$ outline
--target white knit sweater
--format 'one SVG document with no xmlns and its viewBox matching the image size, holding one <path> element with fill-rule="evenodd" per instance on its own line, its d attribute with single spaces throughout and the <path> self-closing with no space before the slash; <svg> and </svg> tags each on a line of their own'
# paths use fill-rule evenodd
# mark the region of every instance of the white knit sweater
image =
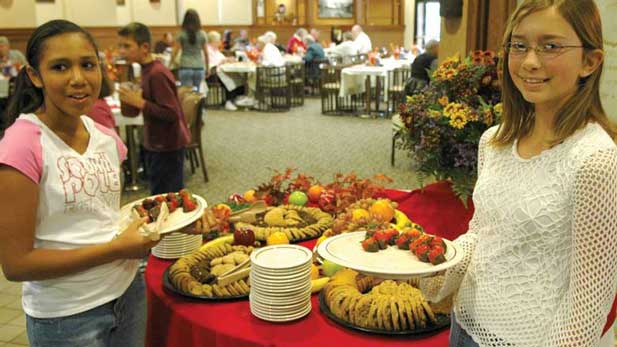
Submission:
<svg viewBox="0 0 617 347">
<path fill-rule="evenodd" d="M 457 320 L 480 346 L 568 347 L 597 346 L 604 325 L 617 289 L 617 148 L 606 132 L 597 123 L 590 123 L 560 144 L 530 159 L 523 159 L 518 155 L 516 142 L 512 147 L 498 149 L 487 143 L 496 131 L 496 126 L 483 133 L 479 148 L 478 179 L 473 198 L 476 210 L 467 232 L 455 241 L 465 252 L 465 259 L 443 277 L 423 282 L 422 287 L 434 301 L 457 291 L 454 308 Z"/>
</svg>

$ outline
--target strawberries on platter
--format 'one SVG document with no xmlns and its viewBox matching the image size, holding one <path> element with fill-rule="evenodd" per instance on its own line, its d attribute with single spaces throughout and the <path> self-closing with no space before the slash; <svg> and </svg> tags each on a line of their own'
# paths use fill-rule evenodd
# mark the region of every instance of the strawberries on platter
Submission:
<svg viewBox="0 0 617 347">
<path fill-rule="evenodd" d="M 429 262 L 434 265 L 440 264 L 446 261 L 445 255 L 446 249 L 446 245 L 444 241 L 441 237 L 427 234 L 421 231 L 419 226 L 404 229 L 400 232 L 395 229 L 390 229 L 370 230 L 366 232 L 366 239 L 360 243 L 366 252 L 376 252 L 385 249 L 389 246 L 395 246 L 403 250 L 410 250 L 421 262 Z"/>
<path fill-rule="evenodd" d="M 362 246 L 365 251 L 373 253 L 373 252 L 377 252 L 381 249 L 378 242 L 374 237 L 370 237 L 361 242 Z"/>
<path fill-rule="evenodd" d="M 160 205 L 166 203 L 170 213 L 174 212 L 181 206 L 184 212 L 189 212 L 195 210 L 197 207 L 197 203 L 190 191 L 184 189 L 177 193 L 169 193 L 156 196 L 153 198 L 145 198 L 141 203 L 136 204 L 132 207 L 141 218 L 147 217 L 147 223 L 150 223 L 156 220 L 160 211 Z"/>
</svg>

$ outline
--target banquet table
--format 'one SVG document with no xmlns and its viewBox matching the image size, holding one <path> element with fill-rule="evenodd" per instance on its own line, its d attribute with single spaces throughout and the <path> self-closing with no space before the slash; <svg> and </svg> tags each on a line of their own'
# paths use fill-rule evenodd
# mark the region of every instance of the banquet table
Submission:
<svg viewBox="0 0 617 347">
<path fill-rule="evenodd" d="M 398 68 L 411 68 L 407 60 L 384 59 L 381 66 L 369 66 L 361 64 L 341 69 L 341 83 L 339 91 L 339 96 L 344 97 L 356 94 L 360 94 L 366 92 L 366 112 L 369 116 L 371 112 L 370 102 L 372 97 L 371 92 L 372 77 L 375 77 L 375 82 L 377 93 L 375 97 L 375 110 L 378 111 L 379 103 L 379 94 L 383 93 L 385 99 L 387 100 L 388 97 L 389 73 Z"/>
<path fill-rule="evenodd" d="M 165 290 L 162 284 L 162 277 L 165 270 L 173 262 L 150 256 L 145 274 L 148 300 L 147 346 L 203 346 L 226 347 L 261 346 L 329 346 L 333 345 L 361 347 L 366 346 L 425 346 L 444 347 L 448 346 L 449 328 L 428 335 L 397 337 L 367 334 L 345 328 L 329 320 L 319 309 L 318 295 L 312 295 L 312 311 L 305 317 L 296 321 L 284 323 L 272 323 L 261 320 L 251 314 L 248 300 L 225 302 L 206 302 L 178 296 Z M 440 235 L 451 240 L 466 231 L 473 212 L 472 205 L 467 209 L 452 193 L 447 183 L 437 183 L 428 186 L 423 190 L 405 191 L 387 190 L 384 196 L 399 203 L 398 208 L 404 212 L 415 222 L 424 226 L 427 232 Z M 299 243 L 310 248 L 314 246 L 315 240 Z"/>
</svg>

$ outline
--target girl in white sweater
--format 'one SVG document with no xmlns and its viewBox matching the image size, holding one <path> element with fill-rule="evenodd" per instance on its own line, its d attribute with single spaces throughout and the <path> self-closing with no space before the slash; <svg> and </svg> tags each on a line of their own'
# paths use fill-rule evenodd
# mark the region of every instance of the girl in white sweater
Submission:
<svg viewBox="0 0 617 347">
<path fill-rule="evenodd" d="M 612 322 L 607 320 L 617 289 L 617 149 L 613 141 L 615 131 L 608 121 L 600 100 L 599 87 L 604 55 L 600 16 L 594 0 L 524 0 L 512 16 L 504 37 L 503 82 L 503 114 L 501 124 L 488 130 L 481 138 L 479 149 L 478 179 L 474 194 L 475 213 L 467 233 L 456 240 L 466 254 L 464 260 L 444 275 L 422 283 L 425 293 L 435 301 L 456 291 L 450 342 L 450 346 L 560 346 L 612 346 Z"/>
</svg>

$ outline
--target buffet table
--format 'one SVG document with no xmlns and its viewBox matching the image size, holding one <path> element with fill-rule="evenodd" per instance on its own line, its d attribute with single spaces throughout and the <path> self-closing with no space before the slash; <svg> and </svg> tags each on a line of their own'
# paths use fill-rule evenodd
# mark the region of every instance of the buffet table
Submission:
<svg viewBox="0 0 617 347">
<path fill-rule="evenodd" d="M 147 346 L 205 346 L 228 347 L 255 346 L 326 346 L 335 345 L 360 347 L 364 346 L 448 346 L 448 329 L 429 335 L 419 336 L 393 337 L 367 334 L 347 329 L 331 321 L 319 311 L 318 295 L 312 296 L 312 311 L 305 317 L 296 321 L 285 323 L 272 323 L 260 320 L 251 314 L 248 299 L 230 302 L 209 302 L 193 300 L 167 292 L 162 285 L 163 272 L 172 262 L 150 256 L 145 276 L 147 287 L 148 303 Z M 385 196 L 399 203 L 399 209 L 406 213 L 413 221 L 423 225 L 428 232 L 452 239 L 466 231 L 468 223 L 473 213 L 473 206 L 466 210 L 461 202 L 452 194 L 447 184 L 437 183 L 426 187 L 423 191 L 417 190 L 410 192 L 387 190 Z M 310 248 L 314 247 L 315 239 L 300 244 Z"/>
</svg>

